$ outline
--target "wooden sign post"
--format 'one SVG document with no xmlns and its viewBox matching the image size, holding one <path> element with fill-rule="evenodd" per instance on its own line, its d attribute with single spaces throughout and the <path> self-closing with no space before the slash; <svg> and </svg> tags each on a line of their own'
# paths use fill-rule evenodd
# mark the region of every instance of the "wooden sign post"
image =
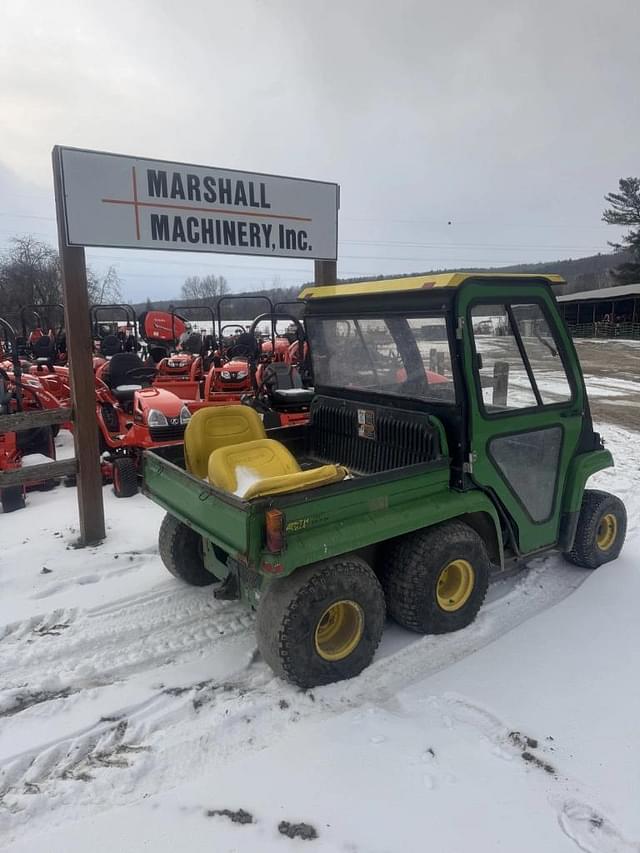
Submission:
<svg viewBox="0 0 640 853">
<path fill-rule="evenodd" d="M 337 283 L 337 261 L 333 260 L 316 260 L 314 263 L 314 281 L 315 285 L 331 285 Z"/>
<path fill-rule="evenodd" d="M 88 289 L 84 248 L 66 245 L 64 191 L 62 180 L 59 146 L 55 146 L 52 152 L 55 196 L 67 344 L 71 380 L 75 453 L 77 461 L 77 483 L 81 546 L 95 544 L 106 538 L 96 414 L 96 397 L 93 367 L 93 352 L 89 319 Z"/>
</svg>

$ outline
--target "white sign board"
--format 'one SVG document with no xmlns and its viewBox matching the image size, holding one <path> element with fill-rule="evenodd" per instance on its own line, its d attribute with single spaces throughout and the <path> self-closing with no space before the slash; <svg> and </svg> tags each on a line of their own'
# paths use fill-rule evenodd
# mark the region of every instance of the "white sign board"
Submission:
<svg viewBox="0 0 640 853">
<path fill-rule="evenodd" d="M 339 205 L 339 188 L 337 184 L 146 159 L 71 148 L 59 148 L 65 211 L 65 232 L 68 245 L 177 250 L 333 260 L 337 258 L 337 213 Z"/>
</svg>

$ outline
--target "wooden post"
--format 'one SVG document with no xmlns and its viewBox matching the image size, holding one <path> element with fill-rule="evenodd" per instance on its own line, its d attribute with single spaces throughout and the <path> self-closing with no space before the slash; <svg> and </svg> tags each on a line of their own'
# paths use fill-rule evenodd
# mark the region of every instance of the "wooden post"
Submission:
<svg viewBox="0 0 640 853">
<path fill-rule="evenodd" d="M 331 260 L 315 260 L 314 265 L 314 281 L 315 285 L 331 285 L 337 283 L 337 261 Z"/>
<path fill-rule="evenodd" d="M 492 400 L 493 406 L 502 409 L 507 408 L 509 370 L 509 363 L 497 361 L 494 363 L 493 382 L 493 396 Z"/>
<path fill-rule="evenodd" d="M 95 383 L 92 362 L 92 345 L 90 328 L 87 280 L 84 247 L 69 247 L 66 241 L 64 200 L 59 146 L 55 146 L 52 153 L 55 195 L 66 332 L 74 416 L 74 433 L 75 453 L 78 464 L 77 486 L 80 528 L 80 544 L 85 546 L 98 543 L 105 538 L 105 526 L 96 414 L 96 400 Z"/>
</svg>

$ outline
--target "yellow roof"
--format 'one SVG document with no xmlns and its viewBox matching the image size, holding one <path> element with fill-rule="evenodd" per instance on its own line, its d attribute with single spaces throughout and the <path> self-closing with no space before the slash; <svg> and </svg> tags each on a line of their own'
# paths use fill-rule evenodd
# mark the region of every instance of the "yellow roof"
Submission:
<svg viewBox="0 0 640 853">
<path fill-rule="evenodd" d="M 524 282 L 543 279 L 551 284 L 566 284 L 565 279 L 559 275 L 526 273 L 528 274 L 477 272 L 451 272 L 438 274 L 388 279 L 371 280 L 347 284 L 341 284 L 307 287 L 298 298 L 303 299 L 322 297 L 373 294 L 437 288 L 450 288 L 458 286 L 468 279 L 485 279 L 489 280 L 502 279 L 516 279 Z"/>
</svg>

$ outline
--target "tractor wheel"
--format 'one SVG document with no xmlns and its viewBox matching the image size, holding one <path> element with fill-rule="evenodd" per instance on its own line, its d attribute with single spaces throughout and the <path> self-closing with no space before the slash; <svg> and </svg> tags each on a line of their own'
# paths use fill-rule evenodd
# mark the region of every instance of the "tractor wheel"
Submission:
<svg viewBox="0 0 640 853">
<path fill-rule="evenodd" d="M 594 569 L 605 563 L 617 558 L 624 543 L 627 525 L 627 516 L 625 506 L 619 498 L 606 492 L 585 489 L 572 550 L 564 554 L 567 560 L 583 568 Z"/>
<path fill-rule="evenodd" d="M 490 563 L 483 540 L 471 527 L 459 521 L 452 521 L 404 536 L 390 542 L 383 553 L 382 582 L 390 615 L 402 626 L 419 633 L 438 634 L 459 630 L 473 622 L 484 600 L 489 583 Z"/>
<path fill-rule="evenodd" d="M 11 486 L 0 490 L 0 499 L 4 513 L 10 513 L 25 507 L 25 500 L 24 491 L 22 486 Z"/>
<path fill-rule="evenodd" d="M 271 580 L 258 605 L 256 629 L 259 651 L 275 673 L 304 688 L 325 684 L 357 676 L 369 665 L 380 642 L 385 622 L 385 605 L 383 592 L 374 572 L 364 561 L 356 557 L 345 557 L 298 569 L 286 578 Z"/>
<path fill-rule="evenodd" d="M 216 582 L 217 578 L 204 567 L 201 537 L 189 527 L 181 522 L 168 512 L 164 518 L 159 531 L 159 550 L 160 556 L 165 566 L 171 574 L 191 585 L 198 586 L 206 586 Z"/>
<path fill-rule="evenodd" d="M 130 497 L 136 494 L 138 490 L 138 481 L 137 468 L 134 460 L 129 457 L 119 457 L 114 460 L 113 465 L 113 486 L 116 497 L 121 498 L 125 498 Z"/>
</svg>

